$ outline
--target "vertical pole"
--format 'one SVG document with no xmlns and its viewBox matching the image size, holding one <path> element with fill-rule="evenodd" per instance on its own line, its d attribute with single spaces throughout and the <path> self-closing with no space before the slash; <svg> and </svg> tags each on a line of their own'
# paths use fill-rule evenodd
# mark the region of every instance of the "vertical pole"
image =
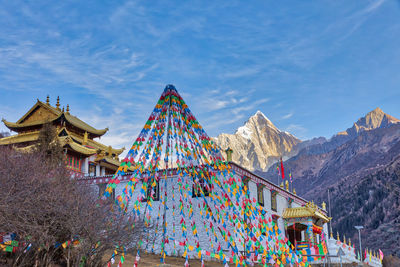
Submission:
<svg viewBox="0 0 400 267">
<path fill-rule="evenodd" d="M 279 188 L 279 184 L 280 174 L 281 170 L 278 171 L 277 180 L 277 184 L 276 184 Z M 278 165 L 279 167 L 277 168 L 280 168 L 279 163 L 278 161 Z"/>
<path fill-rule="evenodd" d="M 166 207 L 167 203 L 166 199 L 167 195 L 167 182 L 168 170 L 169 166 L 168 165 L 168 161 L 166 161 L 166 167 L 165 165 L 166 171 L 166 176 L 164 177 L 165 181 L 164 188 L 165 191 L 163 199 L 164 204 L 163 223 L 163 228 L 162 249 L 161 254 L 162 252 L 161 259 L 161 263 L 165 264 L 164 259 L 165 248 L 166 234 Z M 169 107 L 167 113 L 168 111 L 168 123 L 166 129 L 167 133 L 166 148 L 169 149 L 170 145 L 170 134 L 169 132 L 171 124 L 172 108 L 172 90 L 170 87 L 169 92 Z M 171 161 L 172 159 L 172 152 L 170 156 L 169 154 L 169 150 L 168 149 L 167 155 L 171 157 Z"/>
<path fill-rule="evenodd" d="M 362 251 L 361 240 L 360 229 L 358 229 L 359 237 L 360 252 L 360 255 L 361 263 L 363 263 L 363 256 Z"/>
<path fill-rule="evenodd" d="M 328 197 L 329 213 L 329 217 L 332 217 L 331 209 L 330 196 L 330 191 L 328 187 Z M 330 226 L 330 234 L 333 234 L 332 229 L 332 223 L 331 221 L 329 222 Z M 328 234 L 328 239 L 329 237 L 329 232 Z"/>
</svg>

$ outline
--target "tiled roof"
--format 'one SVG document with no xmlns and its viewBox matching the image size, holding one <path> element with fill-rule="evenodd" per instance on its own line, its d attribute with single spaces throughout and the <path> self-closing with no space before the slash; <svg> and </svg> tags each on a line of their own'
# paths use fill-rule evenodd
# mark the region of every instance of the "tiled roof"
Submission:
<svg viewBox="0 0 400 267">
<path fill-rule="evenodd" d="M 290 208 L 286 208 L 282 216 L 285 219 L 291 218 L 295 218 L 312 217 L 321 219 L 327 222 L 329 222 L 331 218 L 328 217 L 322 213 L 319 209 L 313 202 L 308 202 L 305 206 L 301 207 Z"/>
</svg>

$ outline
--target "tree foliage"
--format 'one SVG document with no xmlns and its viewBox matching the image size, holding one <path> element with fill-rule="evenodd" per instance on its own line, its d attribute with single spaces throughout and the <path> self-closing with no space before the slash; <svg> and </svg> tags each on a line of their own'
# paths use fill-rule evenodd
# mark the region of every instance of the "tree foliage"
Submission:
<svg viewBox="0 0 400 267">
<path fill-rule="evenodd" d="M 14 253 L 7 253 L 7 263 L 14 266 L 48 266 L 55 264 L 62 266 L 101 266 L 106 251 L 114 250 L 116 246 L 132 247 L 135 243 L 142 226 L 139 221 L 135 224 L 116 208 L 112 202 L 99 199 L 93 187 L 83 185 L 72 179 L 64 163 L 64 156 L 62 147 L 58 144 L 53 126 L 47 124 L 41 132 L 37 147 L 29 153 L 21 153 L 9 147 L 0 147 L 0 232 L 15 233 L 19 241 L 19 250 Z M 61 246 L 68 241 L 75 241 L 75 245 Z"/>
</svg>

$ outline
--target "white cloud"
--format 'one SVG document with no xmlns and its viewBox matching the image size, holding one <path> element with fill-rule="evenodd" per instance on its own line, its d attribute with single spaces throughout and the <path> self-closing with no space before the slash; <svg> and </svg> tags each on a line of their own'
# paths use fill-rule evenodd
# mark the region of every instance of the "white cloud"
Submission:
<svg viewBox="0 0 400 267">
<path fill-rule="evenodd" d="M 260 72 L 260 71 L 259 67 L 251 67 L 249 68 L 245 68 L 234 71 L 229 71 L 225 73 L 221 74 L 221 77 L 226 78 L 240 78 L 254 75 Z"/>
<path fill-rule="evenodd" d="M 289 124 L 285 129 L 285 131 L 290 133 L 294 135 L 295 136 L 299 137 L 301 139 L 305 139 L 305 137 L 308 131 L 303 125 L 297 124 Z"/>
<path fill-rule="evenodd" d="M 293 113 L 291 112 L 287 114 L 283 116 L 282 115 L 282 119 L 288 119 L 292 117 L 293 115 Z"/>
</svg>

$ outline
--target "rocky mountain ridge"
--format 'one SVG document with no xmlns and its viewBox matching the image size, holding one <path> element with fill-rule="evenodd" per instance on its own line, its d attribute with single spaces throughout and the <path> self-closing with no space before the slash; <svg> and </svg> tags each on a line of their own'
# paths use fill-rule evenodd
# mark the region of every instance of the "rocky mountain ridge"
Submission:
<svg viewBox="0 0 400 267">
<path fill-rule="evenodd" d="M 266 170 L 282 156 L 286 158 L 293 156 L 294 147 L 301 142 L 301 141 L 290 133 L 279 130 L 261 111 L 258 111 L 246 121 L 244 125 L 238 128 L 234 134 L 221 134 L 214 138 L 215 141 L 223 151 L 229 147 L 233 150 L 232 160 L 244 167 L 250 170 Z"/>
<path fill-rule="evenodd" d="M 379 247 L 386 253 L 398 253 L 396 248 L 400 243 L 400 203 L 399 199 L 400 191 L 400 124 L 398 119 L 383 113 L 380 109 L 376 109 L 359 119 L 352 127 L 321 144 L 315 144 L 304 148 L 295 156 L 284 162 L 285 169 L 289 170 L 293 173 L 294 186 L 299 194 L 307 199 L 311 199 L 319 203 L 328 199 L 328 189 L 331 193 L 331 202 L 334 232 L 339 232 L 357 240 L 357 235 L 353 229 L 356 224 L 365 226 L 363 242 L 368 248 Z M 262 175 L 268 178 L 276 176 L 276 170 L 272 167 Z"/>
<path fill-rule="evenodd" d="M 357 224 L 364 225 L 363 243 L 370 248 L 377 247 L 382 248 L 385 254 L 390 253 L 398 253 L 397 249 L 400 244 L 400 120 L 383 112 L 379 107 L 359 119 L 349 129 L 337 133 L 329 139 L 323 137 L 305 141 L 301 141 L 290 134 L 280 131 L 259 111 L 232 135 L 222 134 L 218 136 L 217 141 L 223 150 L 230 146 L 234 151 L 233 161 L 258 173 L 275 183 L 276 169 L 273 165 L 265 172 L 262 167 L 273 164 L 283 154 L 285 170 L 292 173 L 295 188 L 299 195 L 319 203 L 323 201 L 327 202 L 327 193 L 329 188 L 331 195 L 333 230 L 354 238 L 352 243 L 357 242 L 356 232 L 353 226 Z"/>
<path fill-rule="evenodd" d="M 343 144 L 357 137 L 361 133 L 365 131 L 369 131 L 374 129 L 387 127 L 393 124 L 399 123 L 400 121 L 392 116 L 385 113 L 378 107 L 373 110 L 369 112 L 363 117 L 359 118 L 353 125 L 352 127 L 344 131 L 339 132 L 330 138 L 330 139 L 323 142 L 324 137 L 320 137 L 321 143 L 308 145 L 304 143 L 309 141 L 305 141 L 299 144 L 301 145 L 303 143 L 302 147 L 298 150 L 300 154 L 318 154 L 327 153 L 333 150 Z"/>
</svg>

